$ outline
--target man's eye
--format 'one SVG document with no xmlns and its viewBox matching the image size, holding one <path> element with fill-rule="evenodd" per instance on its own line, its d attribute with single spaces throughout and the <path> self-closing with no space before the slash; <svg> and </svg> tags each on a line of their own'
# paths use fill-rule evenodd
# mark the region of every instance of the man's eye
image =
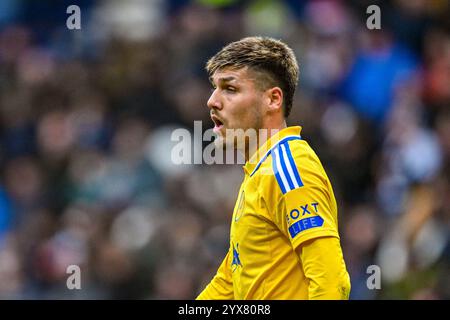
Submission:
<svg viewBox="0 0 450 320">
<path fill-rule="evenodd" d="M 226 90 L 230 92 L 235 92 L 236 90 L 237 89 L 231 86 L 227 86 L 229 87 L 226 87 Z"/>
</svg>

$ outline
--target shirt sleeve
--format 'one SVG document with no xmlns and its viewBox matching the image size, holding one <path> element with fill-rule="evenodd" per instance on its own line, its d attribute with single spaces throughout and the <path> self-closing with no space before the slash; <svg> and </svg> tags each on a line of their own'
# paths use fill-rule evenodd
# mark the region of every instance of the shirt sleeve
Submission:
<svg viewBox="0 0 450 320">
<path fill-rule="evenodd" d="M 234 299 L 234 295 L 232 278 L 230 266 L 231 266 L 231 261 L 230 259 L 231 255 L 229 250 L 226 256 L 220 266 L 216 274 L 211 281 L 206 287 L 198 296 L 195 300 L 230 300 Z"/>
<path fill-rule="evenodd" d="M 318 237 L 330 236 L 338 238 L 337 207 L 331 185 L 318 159 L 315 155 L 293 145 L 291 154 L 291 147 L 287 142 L 274 149 L 272 156 L 272 162 L 273 174 L 271 182 L 275 193 L 279 195 L 276 199 L 273 218 L 278 227 L 289 239 L 294 249 L 306 241 Z"/>
<path fill-rule="evenodd" d="M 322 300 L 348 300 L 351 286 L 349 276 L 344 261 L 339 239 L 332 237 L 324 237 L 307 241 L 300 247 L 296 251 L 302 263 L 303 269 L 306 277 L 309 281 L 308 294 L 308 299 L 313 300 L 319 299 Z"/>
<path fill-rule="evenodd" d="M 280 201 L 278 213 L 281 216 L 277 219 L 280 229 L 284 232 L 291 242 L 294 249 L 306 241 L 314 238 L 328 236 L 339 238 L 336 217 L 336 213 L 333 207 L 333 201 L 330 197 L 324 185 L 318 184 L 313 186 L 303 186 L 284 194 Z"/>
</svg>

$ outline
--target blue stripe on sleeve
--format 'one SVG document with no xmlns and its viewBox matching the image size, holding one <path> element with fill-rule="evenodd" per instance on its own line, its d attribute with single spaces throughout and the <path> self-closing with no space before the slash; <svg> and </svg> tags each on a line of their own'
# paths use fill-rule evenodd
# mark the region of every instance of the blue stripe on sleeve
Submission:
<svg viewBox="0 0 450 320">
<path fill-rule="evenodd" d="M 280 157 L 280 162 L 284 175 L 285 176 L 288 183 L 290 189 L 289 191 L 294 189 L 295 187 L 291 177 L 291 175 L 290 175 L 285 162 L 288 159 L 285 159 L 283 152 L 281 148 L 281 144 L 279 144 L 277 148 L 278 149 L 278 153 Z"/>
<path fill-rule="evenodd" d="M 253 171 L 250 175 L 251 176 L 258 170 L 261 165 L 266 159 L 269 155 L 269 154 L 273 153 L 273 149 L 278 146 L 276 145 L 275 145 L 264 155 L 257 165 Z M 277 143 L 277 144 L 292 140 L 300 140 L 302 139 L 301 136 L 290 136 L 286 137 Z"/>
<path fill-rule="evenodd" d="M 304 185 L 301 178 L 294 160 L 290 150 L 288 142 L 284 142 L 284 143 L 289 160 L 290 163 L 296 180 L 297 180 L 298 184 L 300 187 Z"/>
<path fill-rule="evenodd" d="M 284 184 L 278 171 L 276 163 L 276 156 L 275 152 L 271 152 L 272 158 L 272 165 L 274 172 L 276 178 L 279 185 L 281 189 L 283 194 L 287 193 L 286 192 L 286 188 L 285 190 Z"/>
</svg>

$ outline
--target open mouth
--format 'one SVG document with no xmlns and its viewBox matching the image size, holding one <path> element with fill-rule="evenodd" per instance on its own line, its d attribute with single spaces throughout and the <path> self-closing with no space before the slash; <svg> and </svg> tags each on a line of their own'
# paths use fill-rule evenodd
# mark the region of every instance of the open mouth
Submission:
<svg viewBox="0 0 450 320">
<path fill-rule="evenodd" d="M 220 131 L 224 126 L 224 125 L 223 121 L 216 116 L 215 115 L 211 115 L 211 118 L 214 123 L 215 127 L 214 127 L 213 131 L 216 132 Z"/>
</svg>

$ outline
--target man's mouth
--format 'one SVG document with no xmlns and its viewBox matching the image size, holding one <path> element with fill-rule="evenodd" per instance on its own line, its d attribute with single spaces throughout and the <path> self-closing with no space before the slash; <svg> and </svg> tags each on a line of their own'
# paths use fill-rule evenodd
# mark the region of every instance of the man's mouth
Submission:
<svg viewBox="0 0 450 320">
<path fill-rule="evenodd" d="M 215 127 L 214 127 L 213 131 L 217 133 L 224 127 L 224 124 L 222 120 L 216 116 L 215 115 L 211 115 L 211 118 L 214 123 Z"/>
</svg>

